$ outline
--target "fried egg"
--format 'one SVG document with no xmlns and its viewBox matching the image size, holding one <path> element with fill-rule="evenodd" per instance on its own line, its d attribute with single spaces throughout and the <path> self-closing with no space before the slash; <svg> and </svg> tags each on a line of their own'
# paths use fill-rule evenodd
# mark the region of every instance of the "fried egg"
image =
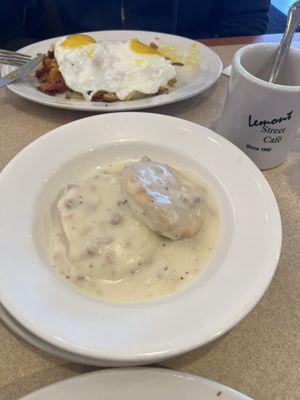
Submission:
<svg viewBox="0 0 300 400">
<path fill-rule="evenodd" d="M 136 91 L 147 95 L 156 94 L 160 88 L 167 88 L 169 82 L 176 77 L 176 71 L 170 60 L 161 55 L 158 50 L 142 43 L 136 39 L 123 42 L 118 42 L 106 41 L 96 42 L 92 37 L 82 34 L 78 34 L 62 38 L 55 44 L 54 53 L 58 66 L 67 86 L 74 91 L 82 94 L 85 99 L 90 101 L 95 93 L 101 90 L 116 94 L 120 100 L 125 100 Z"/>
</svg>

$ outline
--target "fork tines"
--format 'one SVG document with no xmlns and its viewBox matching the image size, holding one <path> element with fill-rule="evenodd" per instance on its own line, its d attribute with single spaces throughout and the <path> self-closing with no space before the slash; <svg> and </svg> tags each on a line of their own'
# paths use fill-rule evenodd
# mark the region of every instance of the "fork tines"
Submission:
<svg viewBox="0 0 300 400">
<path fill-rule="evenodd" d="M 31 60 L 31 56 L 25 54 L 7 50 L 1 49 L 0 50 L 0 63 L 10 64 L 15 65 L 21 65 Z"/>
</svg>

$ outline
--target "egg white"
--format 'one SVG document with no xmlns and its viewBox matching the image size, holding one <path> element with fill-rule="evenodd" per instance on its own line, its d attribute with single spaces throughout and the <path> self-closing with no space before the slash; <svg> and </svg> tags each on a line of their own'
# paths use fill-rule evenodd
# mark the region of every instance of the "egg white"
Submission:
<svg viewBox="0 0 300 400">
<path fill-rule="evenodd" d="M 169 81 L 176 77 L 176 70 L 170 61 L 159 55 L 153 54 L 139 53 L 131 49 L 130 41 L 122 42 L 114 42 L 104 41 L 71 48 L 62 46 L 65 37 L 55 44 L 55 48 L 54 53 L 61 73 L 67 86 L 74 91 L 81 93 L 86 100 L 90 101 L 95 93 L 100 90 L 115 93 L 120 100 L 124 100 L 131 94 L 136 91 L 146 94 L 156 94 L 160 87 L 167 87 Z"/>
</svg>

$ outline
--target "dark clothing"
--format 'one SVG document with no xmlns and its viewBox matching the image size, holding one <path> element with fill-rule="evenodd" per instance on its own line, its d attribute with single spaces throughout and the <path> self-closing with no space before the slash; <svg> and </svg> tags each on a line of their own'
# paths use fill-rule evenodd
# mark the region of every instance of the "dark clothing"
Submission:
<svg viewBox="0 0 300 400">
<path fill-rule="evenodd" d="M 115 29 L 131 29 L 173 33 L 179 35 L 195 38 L 202 38 L 222 36 L 252 35 L 265 33 L 268 25 L 268 13 L 270 0 L 134 0 L 2 0 L 2 10 L 0 16 L 0 25 L 4 31 L 1 35 L 1 45 L 16 39 L 16 35 L 33 41 L 55 36 L 78 32 Z M 7 15 L 15 15 L 16 21 L 8 21 Z"/>
<path fill-rule="evenodd" d="M 172 33 L 195 38 L 205 37 L 261 34 L 266 31 L 268 20 L 269 0 L 166 0 L 123 0 L 125 22 L 122 25 L 121 6 L 122 1 L 91 1 L 57 0 L 62 19 L 68 24 L 69 31 L 83 31 L 105 29 L 134 29 Z"/>
</svg>

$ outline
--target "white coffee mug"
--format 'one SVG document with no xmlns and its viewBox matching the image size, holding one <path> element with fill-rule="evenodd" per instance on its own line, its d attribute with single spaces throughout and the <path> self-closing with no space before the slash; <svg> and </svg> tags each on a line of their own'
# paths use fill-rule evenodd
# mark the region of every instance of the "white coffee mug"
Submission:
<svg viewBox="0 0 300 400">
<path fill-rule="evenodd" d="M 235 53 L 232 65 L 232 69 L 227 96 L 222 114 L 216 123 L 216 130 L 234 143 L 252 159 L 260 169 L 266 169 L 274 167 L 285 161 L 290 149 L 293 140 L 300 125 L 300 51 L 291 47 L 279 74 L 276 84 L 267 82 L 278 45 L 274 44 L 254 44 L 243 47 Z"/>
</svg>

